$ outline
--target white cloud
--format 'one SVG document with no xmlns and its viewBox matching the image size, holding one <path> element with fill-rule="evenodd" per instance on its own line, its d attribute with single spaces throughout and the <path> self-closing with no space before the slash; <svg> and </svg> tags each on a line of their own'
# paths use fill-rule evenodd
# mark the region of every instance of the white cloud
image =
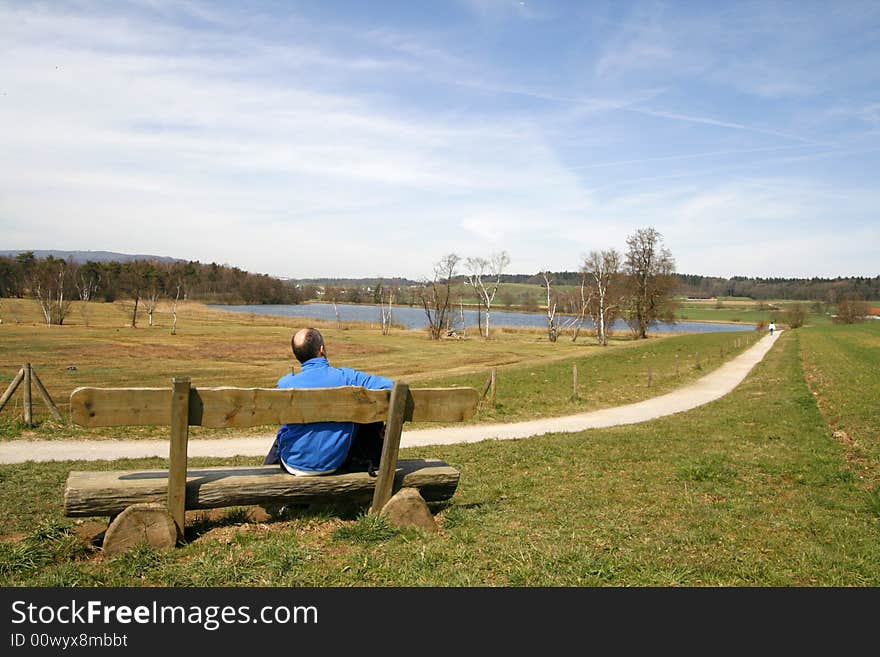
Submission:
<svg viewBox="0 0 880 657">
<path fill-rule="evenodd" d="M 538 0 L 459 0 L 459 3 L 475 15 L 485 20 L 508 20 L 512 19 L 539 20 L 545 19 L 553 14 L 552 8 Z"/>
<path fill-rule="evenodd" d="M 822 272 L 815 275 L 872 275 L 864 267 L 875 244 L 880 243 L 880 226 L 865 220 L 873 204 L 872 195 L 853 188 L 829 187 L 819 183 L 787 178 L 743 179 L 701 186 L 685 184 L 619 198 L 603 205 L 600 211 L 608 222 L 627 235 L 637 227 L 650 226 L 657 228 L 676 260 L 678 272 L 709 275 L 804 276 L 809 272 Z M 623 238 L 610 245 L 623 250 Z M 841 231 L 843 225 L 852 227 Z"/>
<path fill-rule="evenodd" d="M 540 81 L 519 77 L 516 66 L 505 67 L 506 50 L 473 59 L 486 45 L 461 47 L 463 35 L 494 34 L 506 21 L 415 27 L 314 23 L 300 16 L 234 15 L 214 4 L 164 4 L 144 0 L 124 10 L 76 11 L 68 6 L 0 5 L 0 237 L 6 248 L 78 248 L 153 253 L 229 263 L 254 271 L 289 276 L 347 275 L 424 276 L 444 253 L 479 256 L 503 249 L 512 255 L 511 271 L 576 268 L 584 251 L 623 246 L 627 233 L 649 224 L 661 230 L 683 269 L 691 272 L 754 273 L 801 254 L 802 273 L 814 270 L 805 254 L 822 243 L 805 238 L 781 256 L 770 252 L 808 223 L 811 236 L 830 237 L 822 217 L 836 216 L 838 230 L 825 244 L 844 250 L 847 237 L 838 225 L 849 221 L 859 240 L 875 236 L 865 224 L 873 211 L 873 193 L 831 181 L 807 167 L 825 156 L 844 163 L 856 151 L 823 147 L 800 158 L 779 156 L 810 141 L 828 117 L 816 111 L 798 125 L 753 111 L 675 92 L 680 80 L 745 76 L 724 55 L 707 47 L 719 30 L 683 41 L 695 18 L 678 27 L 668 16 L 645 14 L 582 60 L 548 61 Z M 861 137 L 877 118 L 876 99 L 839 97 L 835 120 L 848 128 L 857 116 L 862 157 L 873 147 Z M 494 5 L 478 9 L 502 15 L 516 6 Z M 580 70 L 600 70 L 605 80 L 580 76 Z M 770 70 L 763 82 L 785 78 Z M 863 254 L 857 272 L 874 260 Z M 602 86 L 610 77 L 620 78 L 618 86 Z"/>
<path fill-rule="evenodd" d="M 649 70 L 660 67 L 665 68 L 677 60 L 676 52 L 667 46 L 656 43 L 633 41 L 621 46 L 618 46 L 604 54 L 596 64 L 596 74 L 601 77 L 612 76 L 639 70 Z"/>
</svg>

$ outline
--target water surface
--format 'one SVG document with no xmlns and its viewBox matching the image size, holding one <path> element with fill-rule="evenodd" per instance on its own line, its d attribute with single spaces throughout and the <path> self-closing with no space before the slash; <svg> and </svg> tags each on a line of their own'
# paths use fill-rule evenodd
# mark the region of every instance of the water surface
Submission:
<svg viewBox="0 0 880 657">
<path fill-rule="evenodd" d="M 345 304 L 310 303 L 295 305 L 250 304 L 246 305 L 211 305 L 212 308 L 235 312 L 334 321 L 338 318 L 342 322 L 366 322 L 381 325 L 380 306 L 367 304 Z M 658 322 L 651 324 L 651 332 L 724 332 L 753 331 L 755 325 L 685 321 L 672 323 Z M 546 328 L 547 321 L 546 314 L 505 311 L 492 309 L 489 323 L 493 327 L 521 327 Z M 414 330 L 425 328 L 428 324 L 424 310 L 415 306 L 394 306 L 392 310 L 392 322 Z M 451 314 L 452 329 L 459 331 L 463 328 L 463 320 L 468 329 L 477 329 L 477 310 L 455 310 Z M 612 326 L 612 331 L 628 330 L 626 323 L 617 319 Z M 575 318 L 568 315 L 556 315 L 562 328 Z M 587 318 L 582 326 L 585 331 L 594 326 Z M 485 322 L 485 312 L 480 315 Z"/>
</svg>

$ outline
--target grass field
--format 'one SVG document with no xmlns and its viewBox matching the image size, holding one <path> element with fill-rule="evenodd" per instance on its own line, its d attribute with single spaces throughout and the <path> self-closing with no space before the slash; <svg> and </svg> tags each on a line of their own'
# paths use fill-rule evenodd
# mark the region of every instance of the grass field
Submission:
<svg viewBox="0 0 880 657">
<path fill-rule="evenodd" d="M 489 342 L 475 336 L 465 340 L 429 341 L 422 332 L 395 330 L 387 337 L 374 327 L 351 325 L 343 330 L 330 323 L 323 326 L 331 363 L 404 379 L 415 386 L 466 385 L 482 389 L 491 368 L 498 369 L 497 405 L 483 405 L 475 421 L 567 414 L 642 399 L 694 379 L 746 347 L 758 335 L 750 333 L 721 333 L 671 336 L 634 342 L 628 334 L 615 337 L 608 348 L 600 348 L 593 337 L 584 334 L 574 343 L 567 335 L 551 345 L 542 331 L 497 329 Z M 71 390 L 79 386 L 169 386 L 172 376 L 188 375 L 196 386 L 272 387 L 294 364 L 289 344 L 291 333 L 302 325 L 298 320 L 215 311 L 195 303 L 180 308 L 177 335 L 170 335 L 170 317 L 165 309 L 155 315 L 153 328 L 141 317 L 138 328 L 132 329 L 125 304 L 89 304 L 89 326 L 82 321 L 82 305 L 78 305 L 63 327 L 48 327 L 39 321 L 39 310 L 33 301 L 3 300 L 4 322 L 0 328 L 0 386 L 6 386 L 25 362 L 30 363 L 64 414 Z M 145 437 L 163 434 L 151 427 L 87 431 L 55 423 L 34 392 L 38 426 L 31 431 L 20 424 L 22 393 L 17 392 L 0 416 L 0 436 L 7 438 L 36 436 L 49 439 L 69 435 Z M 579 399 L 572 400 L 573 364 L 579 369 Z M 228 431 L 193 430 L 196 436 L 229 435 Z M 272 429 L 256 427 L 251 433 L 265 433 Z M 647 388 L 647 368 L 651 368 L 651 388 Z"/>
<path fill-rule="evenodd" d="M 676 319 L 683 321 L 729 322 L 753 324 L 775 322 L 784 324 L 785 310 L 794 304 L 800 304 L 807 312 L 806 326 L 830 325 L 831 318 L 827 311 L 823 313 L 813 312 L 811 303 L 785 300 L 775 300 L 760 302 L 750 299 L 724 297 L 717 300 L 694 301 L 690 300 L 680 300 L 676 312 Z"/>
<path fill-rule="evenodd" d="M 767 309 L 759 309 L 756 304 L 746 305 L 729 305 L 718 308 L 707 304 L 694 304 L 684 303 L 678 308 L 677 317 L 683 321 L 701 321 L 747 323 L 756 324 L 760 322 L 769 322 L 773 317 L 781 314 L 780 312 Z"/>
<path fill-rule="evenodd" d="M 749 586 L 877 586 L 880 582 L 880 501 L 876 477 L 880 440 L 877 352 L 880 322 L 849 327 L 821 326 L 785 332 L 765 358 L 733 393 L 693 411 L 638 425 L 518 440 L 404 449 L 401 457 L 441 457 L 463 472 L 459 490 L 449 503 L 434 508 L 441 532 L 438 536 L 397 530 L 359 512 L 314 507 L 259 523 L 250 509 L 236 508 L 210 514 L 188 513 L 187 545 L 163 552 L 145 547 L 106 559 L 89 542 L 107 519 L 77 523 L 61 516 L 62 487 L 70 469 L 163 467 L 163 459 L 89 463 L 33 463 L 0 466 L 0 584 L 48 586 Z M 666 339 L 604 351 L 617 359 L 674 342 Z M 256 463 L 259 459 L 193 459 L 193 464 Z"/>
<path fill-rule="evenodd" d="M 880 322 L 873 321 L 846 326 L 824 327 L 809 331 L 799 332 L 802 358 L 807 381 L 826 422 L 833 432 L 833 436 L 843 447 L 845 456 L 861 480 L 875 490 L 880 484 L 880 373 Z"/>
</svg>

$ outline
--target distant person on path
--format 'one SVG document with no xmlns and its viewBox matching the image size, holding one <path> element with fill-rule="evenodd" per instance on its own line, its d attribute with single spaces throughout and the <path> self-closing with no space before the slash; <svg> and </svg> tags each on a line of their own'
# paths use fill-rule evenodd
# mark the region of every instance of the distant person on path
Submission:
<svg viewBox="0 0 880 657">
<path fill-rule="evenodd" d="M 360 424 L 349 422 L 318 422 L 305 424 L 285 424 L 278 431 L 275 440 L 263 464 L 279 464 L 288 473 L 300 476 L 328 475 L 338 471 L 373 470 L 378 467 L 384 433 L 384 423 Z M 359 386 L 369 389 L 389 389 L 393 387 L 393 380 L 347 368 L 332 367 L 327 360 L 324 339 L 316 328 L 304 328 L 293 336 L 291 342 L 293 353 L 302 366 L 298 374 L 287 374 L 278 380 L 277 387 L 305 389 L 349 386 Z"/>
<path fill-rule="evenodd" d="M 771 322 L 769 325 L 769 334 L 772 336 L 774 332 L 776 327 L 774 322 Z"/>
</svg>

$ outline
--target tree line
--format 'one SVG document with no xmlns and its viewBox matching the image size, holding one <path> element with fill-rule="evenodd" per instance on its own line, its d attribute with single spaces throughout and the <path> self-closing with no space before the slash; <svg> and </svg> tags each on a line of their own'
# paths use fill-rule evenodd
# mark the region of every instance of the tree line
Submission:
<svg viewBox="0 0 880 657">
<path fill-rule="evenodd" d="M 769 278 L 738 276 L 729 278 L 677 273 L 679 293 L 684 296 L 696 298 L 743 297 L 758 301 L 773 300 L 791 300 L 816 301 L 833 305 L 844 299 L 867 300 L 880 299 L 880 276 L 873 277 L 799 278 Z M 531 274 L 510 274 L 502 277 L 502 282 L 543 285 L 541 273 Z M 563 271 L 553 273 L 558 285 L 578 285 L 581 273 L 577 271 Z"/>
<path fill-rule="evenodd" d="M 124 298 L 133 302 L 131 322 L 135 327 L 139 308 L 146 310 L 150 325 L 159 299 L 170 299 L 176 326 L 176 302 L 188 299 L 221 304 L 295 304 L 310 300 L 338 303 L 372 303 L 379 306 L 383 334 L 392 326 L 394 304 L 423 307 L 432 340 L 454 331 L 454 310 L 476 306 L 480 335 L 491 337 L 491 311 L 499 305 L 546 313 L 548 339 L 554 342 L 567 329 L 576 341 L 589 318 L 600 344 L 606 344 L 609 327 L 615 320 L 623 319 L 637 338 L 644 338 L 653 322 L 674 320 L 675 296 L 708 297 L 737 296 L 757 299 L 795 299 L 836 306 L 838 317 L 860 317 L 866 313 L 864 300 L 880 298 L 880 276 L 827 279 L 758 278 L 734 277 L 729 279 L 675 273 L 675 261 L 658 231 L 650 227 L 636 230 L 626 238 L 626 250 L 600 249 L 584 254 L 579 271 L 554 272 L 549 268 L 532 275 L 506 273 L 511 257 L 503 250 L 486 257 L 463 257 L 451 252 L 433 265 L 433 276 L 415 282 L 407 279 L 339 279 L 283 280 L 264 274 L 252 274 L 236 267 L 196 261 L 145 260 L 76 262 L 50 256 L 39 258 L 31 251 L 0 257 L 0 297 L 34 297 L 38 302 L 47 324 L 62 324 L 73 300 L 110 302 Z M 513 292 L 502 288 L 507 283 L 527 283 L 530 287 Z"/>
<path fill-rule="evenodd" d="M 678 274 L 682 294 L 693 297 L 746 297 L 758 300 L 768 300 L 773 299 L 815 301 L 835 305 L 844 300 L 863 300 L 880 299 L 880 277 L 849 277 L 800 279 L 796 278 L 761 278 L 738 276 L 725 278 Z"/>
<path fill-rule="evenodd" d="M 300 303 L 304 290 L 291 283 L 263 274 L 253 274 L 240 269 L 215 263 L 205 264 L 195 261 L 166 262 L 154 260 L 140 260 L 79 263 L 54 257 L 36 258 L 32 252 L 23 252 L 14 257 L 0 256 L 0 297 L 32 297 L 37 300 L 47 324 L 62 325 L 73 300 L 111 302 L 123 298 L 133 301 L 132 326 L 136 325 L 139 306 L 146 309 L 150 325 L 156 304 L 163 298 L 176 302 L 180 300 L 195 299 L 210 303 L 264 303 L 279 304 Z"/>
<path fill-rule="evenodd" d="M 836 305 L 843 300 L 861 300 L 866 301 L 880 299 L 880 277 L 792 278 L 768 278 L 737 276 L 728 278 L 676 273 L 678 294 L 685 297 L 700 298 L 737 297 L 750 298 L 757 301 L 778 300 L 791 300 L 810 301 Z M 376 278 L 357 279 L 303 279 L 312 291 L 306 298 L 317 298 L 315 290 L 322 290 L 326 285 L 334 289 L 336 298 L 365 303 L 372 302 L 376 286 L 389 284 Z M 497 302 L 506 307 L 517 306 L 539 311 L 544 300 L 538 291 L 544 287 L 543 272 L 531 274 L 515 274 L 503 273 L 500 279 L 501 284 L 514 283 L 536 286 L 538 290 L 519 290 L 515 292 L 510 289 L 499 288 Z M 550 271 L 556 286 L 580 286 L 582 271 Z M 394 282 L 404 292 L 419 282 L 396 278 Z M 459 271 L 456 281 L 463 284 L 470 275 Z M 413 306 L 418 300 L 408 294 L 404 298 Z"/>
</svg>

